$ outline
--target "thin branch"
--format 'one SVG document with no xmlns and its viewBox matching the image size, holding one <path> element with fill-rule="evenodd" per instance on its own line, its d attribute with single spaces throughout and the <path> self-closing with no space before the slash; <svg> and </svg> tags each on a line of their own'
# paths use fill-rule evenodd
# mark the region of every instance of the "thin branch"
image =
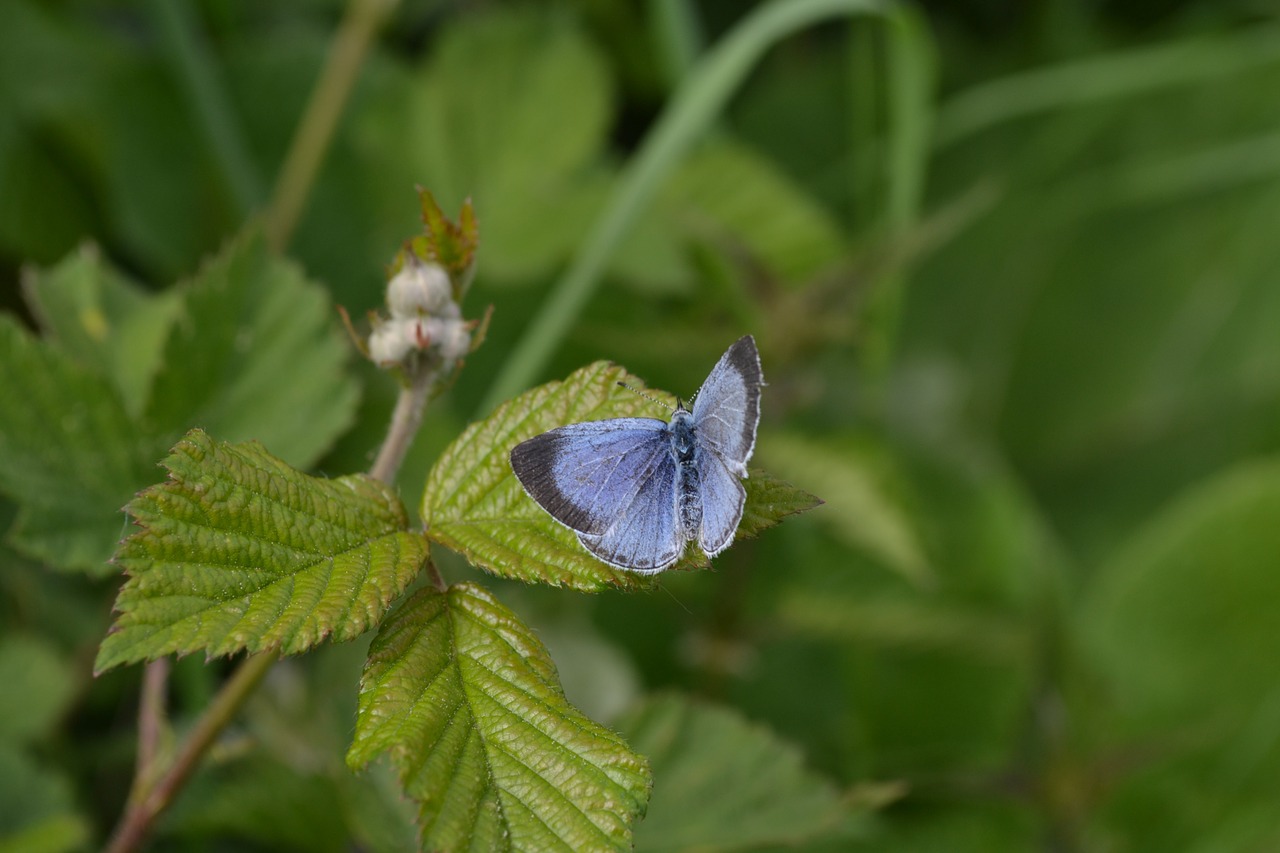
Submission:
<svg viewBox="0 0 1280 853">
<path fill-rule="evenodd" d="M 272 198 L 266 222 L 266 231 L 270 244 L 279 251 L 289 242 L 362 65 L 364 58 L 375 35 L 397 4 L 399 0 L 351 0 L 336 36 L 319 80 L 308 103 L 283 164 Z"/>
<path fill-rule="evenodd" d="M 278 658 L 277 654 L 266 653 L 250 657 L 241 664 L 197 721 L 175 759 L 155 784 L 130 801 L 125 814 L 105 849 L 105 853 L 126 853 L 137 849 L 149 833 L 156 819 L 170 803 L 192 774 L 219 733 L 228 725 L 245 701 Z"/>
<path fill-rule="evenodd" d="M 138 720 L 139 734 L 135 783 L 135 792 L 144 783 L 148 772 L 153 772 L 160 752 L 160 743 L 165 723 L 166 709 L 166 694 L 170 665 L 167 657 L 148 663 L 145 668 L 140 698 Z"/>
<path fill-rule="evenodd" d="M 387 435 L 369 472 L 371 477 L 387 484 L 392 483 L 421 424 L 427 400 L 439 374 L 431 370 L 416 371 L 407 385 L 402 387 L 392 416 Z"/>
</svg>

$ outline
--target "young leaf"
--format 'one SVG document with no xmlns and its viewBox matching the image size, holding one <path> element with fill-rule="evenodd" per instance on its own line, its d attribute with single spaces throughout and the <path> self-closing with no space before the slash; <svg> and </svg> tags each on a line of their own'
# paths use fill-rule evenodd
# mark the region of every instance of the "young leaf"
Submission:
<svg viewBox="0 0 1280 853">
<path fill-rule="evenodd" d="M 834 785 L 805 768 L 798 750 L 732 712 L 669 695 L 646 702 L 620 722 L 620 727 L 652 762 L 656 784 L 646 820 L 636 830 L 637 851 L 681 850 L 734 851 L 812 842 L 834 831 L 849 810 Z"/>
<path fill-rule="evenodd" d="M 118 619 L 99 651 L 95 667 L 99 672 L 118 664 L 203 649 L 208 656 L 274 650 L 293 655 L 330 636 L 349 641 L 379 621 L 388 606 L 415 576 L 427 554 L 426 541 L 408 531 L 405 510 L 390 488 L 362 474 L 330 480 L 307 476 L 271 456 L 257 443 L 234 445 L 218 442 L 196 429 L 179 442 L 165 461 L 171 479 L 140 494 L 127 508 L 141 529 L 124 541 L 115 559 L 130 575 L 117 600 Z"/>
<path fill-rule="evenodd" d="M 279 451 L 286 463 L 301 467 L 312 465 L 349 423 L 358 397 L 354 382 L 341 370 L 350 350 L 337 330 L 326 293 L 306 280 L 298 266 L 272 254 L 258 231 L 239 238 L 207 264 L 184 290 L 183 309 L 165 346 L 163 367 L 156 377 L 147 414 L 148 428 L 175 437 L 195 425 L 231 442 L 255 439 Z"/>
<path fill-rule="evenodd" d="M 526 626 L 481 587 L 460 583 L 443 592 L 428 586 L 403 603 L 382 625 L 372 645 L 362 682 L 356 732 L 347 760 L 357 768 L 388 750 L 408 794 L 420 803 L 424 850 L 630 850 L 630 825 L 645 809 L 650 781 L 647 764 L 614 733 L 590 721 L 565 700 L 547 650 Z"/>
<path fill-rule="evenodd" d="M 112 546 L 119 540 L 122 524 L 118 509 L 151 478 L 152 465 L 164 448 L 153 439 L 138 434 L 114 389 L 100 375 L 78 365 L 60 351 L 32 337 L 8 317 L 0 317 L 0 488 L 22 506 L 9 538 L 17 548 L 56 567 L 104 573 Z"/>
<path fill-rule="evenodd" d="M 620 381 L 638 389 L 643 384 L 620 367 L 606 362 L 597 362 L 571 374 L 566 380 L 542 385 L 499 407 L 488 419 L 470 426 L 441 456 L 428 476 L 422 509 L 428 537 L 464 554 L 471 562 L 491 572 L 529 582 L 540 582 L 592 592 L 611 586 L 635 589 L 649 585 L 653 579 L 609 566 L 591 557 L 571 531 L 556 522 L 524 493 L 509 464 L 509 451 L 519 442 L 564 424 L 618 417 L 661 415 L 652 402 L 618 385 Z M 738 536 L 745 538 L 777 523 L 782 517 L 812 508 L 822 501 L 755 470 L 745 482 L 747 502 Z M 693 547 L 676 568 L 706 566 L 705 557 Z"/>
</svg>

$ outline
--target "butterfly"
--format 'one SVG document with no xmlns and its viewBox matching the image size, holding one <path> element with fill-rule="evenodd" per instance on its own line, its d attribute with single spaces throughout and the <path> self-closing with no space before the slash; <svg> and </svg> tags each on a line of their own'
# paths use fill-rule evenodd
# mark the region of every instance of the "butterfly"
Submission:
<svg viewBox="0 0 1280 853">
<path fill-rule="evenodd" d="M 557 521 L 574 531 L 584 548 L 607 564 L 642 574 L 655 574 L 674 564 L 693 540 L 710 559 L 731 545 L 744 509 L 746 494 L 742 482 L 756 441 L 763 377 L 755 340 L 749 335 L 738 339 L 722 356 L 696 394 L 690 411 L 681 401 L 668 422 L 649 418 L 622 418 L 565 425 L 520 443 L 510 453 L 510 465 L 525 491 Z"/>
</svg>

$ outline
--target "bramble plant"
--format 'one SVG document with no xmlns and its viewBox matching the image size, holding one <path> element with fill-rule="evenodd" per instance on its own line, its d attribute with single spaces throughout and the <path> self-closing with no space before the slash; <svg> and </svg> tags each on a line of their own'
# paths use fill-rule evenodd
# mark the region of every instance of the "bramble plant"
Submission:
<svg viewBox="0 0 1280 853">
<path fill-rule="evenodd" d="M 212 719 L 173 760 L 145 756 L 111 850 L 134 849 L 175 795 L 229 714 L 276 659 L 376 631 L 360 681 L 358 711 L 346 763 L 355 771 L 387 753 L 405 793 L 416 805 L 423 849 L 630 849 L 632 826 L 645 812 L 652 782 L 647 758 L 618 734 L 587 717 L 566 701 L 550 654 L 532 630 L 481 583 L 445 581 L 431 547 L 447 546 L 492 575 L 586 592 L 649 589 L 655 580 L 600 563 L 523 493 L 506 459 L 514 444 L 563 423 L 636 414 L 654 404 L 618 384 L 639 387 L 640 379 L 602 361 L 519 396 L 463 431 L 429 470 L 417 525 L 391 485 L 429 399 L 463 367 L 465 356 L 482 340 L 483 324 L 464 319 L 461 305 L 476 259 L 477 223 L 468 201 L 457 223 L 447 221 L 429 193 L 421 191 L 424 234 L 407 242 L 393 263 L 386 298 L 389 317 L 374 316 L 365 354 L 397 375 L 403 388 L 385 441 L 369 473 L 315 478 L 294 467 L 313 462 L 323 434 L 347 421 L 351 397 L 322 297 L 253 233 L 236 241 L 173 297 L 148 298 L 86 253 L 32 282 L 28 292 L 51 334 L 42 341 L 3 319 L 5 382 L 19 383 L 30 404 L 6 415 L 8 481 L 46 499 L 25 505 L 16 540 L 61 565 L 117 566 L 129 576 L 116 600 L 117 617 L 96 658 L 95 671 L 202 651 L 207 658 L 249 652 Z M 803 492 L 753 470 L 739 536 L 750 536 L 818 502 Z M 163 461 L 168 480 L 142 489 L 125 508 L 136 527 L 106 560 L 118 531 L 110 509 L 149 477 L 148 455 L 190 421 L 203 425 L 178 438 Z M 111 329 L 136 329 L 136 338 L 58 336 L 76 299 L 104 307 Z M 73 441 L 59 469 L 16 443 L 57 417 Z M 258 442 L 244 413 L 266 405 L 295 414 Z M 641 717 L 688 714 L 679 700 L 667 699 Z M 691 554 L 676 569 L 705 565 Z M 283 459 L 269 449 L 277 443 L 293 452 Z"/>
</svg>

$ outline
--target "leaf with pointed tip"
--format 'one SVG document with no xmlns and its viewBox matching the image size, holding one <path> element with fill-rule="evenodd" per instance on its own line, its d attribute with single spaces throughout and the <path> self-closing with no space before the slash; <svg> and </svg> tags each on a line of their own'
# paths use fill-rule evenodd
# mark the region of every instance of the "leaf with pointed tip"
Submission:
<svg viewBox="0 0 1280 853">
<path fill-rule="evenodd" d="M 424 538 L 408 531 L 405 511 L 391 488 L 362 474 L 329 480 L 305 475 L 270 455 L 257 442 L 235 445 L 216 441 L 197 429 L 178 443 L 164 463 L 171 479 L 142 492 L 127 508 L 141 529 L 123 543 L 115 558 L 130 576 L 115 604 L 120 616 L 100 648 L 96 663 L 97 672 L 123 663 L 204 649 L 208 656 L 275 650 L 288 654 L 302 652 L 330 635 L 348 641 L 379 622 L 390 603 L 416 575 L 428 552 Z"/>
<path fill-rule="evenodd" d="M 645 810 L 650 782 L 647 763 L 617 735 L 586 718 L 565 700 L 547 649 L 518 618 L 478 585 L 458 584 L 443 592 L 428 586 L 406 601 L 383 624 L 371 647 L 362 681 L 355 737 L 347 758 L 351 767 L 360 767 L 387 750 L 409 796 L 419 802 L 424 850 L 630 850 L 630 824 Z"/>
<path fill-rule="evenodd" d="M 775 845 L 796 846 L 832 835 L 851 810 L 834 785 L 807 768 L 798 749 L 730 710 L 691 701 L 678 695 L 663 695 L 645 702 L 621 719 L 619 727 L 652 762 L 656 784 L 646 820 L 636 830 L 636 851 L 679 850 L 722 851 L 754 850 Z"/>
<path fill-rule="evenodd" d="M 8 538 L 21 550 L 56 567 L 102 574 L 111 570 L 107 560 L 122 531 L 121 506 L 152 477 L 154 459 L 161 455 L 165 446 L 136 430 L 115 390 L 98 374 L 77 364 L 62 351 L 32 337 L 7 316 L 0 316 L 0 488 L 22 507 Z"/>
<path fill-rule="evenodd" d="M 499 407 L 490 417 L 469 427 L 440 457 L 428 477 L 422 509 L 428 537 L 464 554 L 471 562 L 491 572 L 529 582 L 540 582 L 594 592 L 607 587 L 642 588 L 654 582 L 652 578 L 612 567 L 590 556 L 570 530 L 556 522 L 523 491 L 511 468 L 508 454 L 516 444 L 543 432 L 570 423 L 620 417 L 653 416 L 654 404 L 633 391 L 618 387 L 621 381 L 634 388 L 644 387 L 640 380 L 610 362 L 597 362 L 571 374 L 566 380 L 538 387 Z M 754 469 L 746 481 L 747 501 L 738 535 L 745 538 L 777 523 L 782 517 L 812 508 L 822 501 Z M 676 569 L 706 566 L 706 557 L 693 547 Z M 674 398 L 656 391 L 658 398 L 675 408 Z"/>
</svg>

